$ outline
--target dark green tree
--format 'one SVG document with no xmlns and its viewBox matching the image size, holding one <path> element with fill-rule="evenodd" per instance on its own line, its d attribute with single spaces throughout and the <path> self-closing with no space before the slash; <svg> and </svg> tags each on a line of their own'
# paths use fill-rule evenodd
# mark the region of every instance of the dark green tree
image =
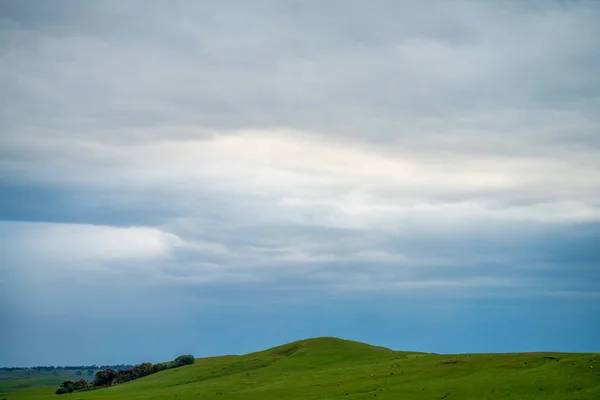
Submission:
<svg viewBox="0 0 600 400">
<path fill-rule="evenodd" d="M 178 357 L 172 362 L 169 364 L 168 368 L 174 368 L 195 363 L 195 359 L 193 355 L 182 355 Z"/>
</svg>

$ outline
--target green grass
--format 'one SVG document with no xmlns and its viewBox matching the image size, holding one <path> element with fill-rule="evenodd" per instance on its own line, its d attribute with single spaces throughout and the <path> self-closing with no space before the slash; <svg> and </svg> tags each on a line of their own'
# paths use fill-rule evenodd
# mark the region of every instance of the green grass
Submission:
<svg viewBox="0 0 600 400">
<path fill-rule="evenodd" d="M 83 379 L 90 380 L 94 377 L 87 374 L 87 370 L 82 370 L 80 376 L 76 374 L 77 370 L 36 371 L 34 370 L 16 370 L 12 371 L 0 371 L 0 400 L 4 398 L 8 392 L 12 392 L 24 389 L 46 387 L 57 387 L 65 380 L 76 380 Z"/>
<path fill-rule="evenodd" d="M 436 399 L 445 400 L 520 399 L 546 399 L 567 400 L 600 399 L 600 373 L 592 360 L 599 358 L 591 354 L 536 353 L 451 355 L 402 352 L 334 338 L 320 338 L 296 342 L 264 351 L 241 356 L 229 356 L 198 359 L 196 364 L 157 373 L 125 384 L 98 390 L 56 396 L 54 392 L 56 388 L 42 388 L 17 391 L 4 396 L 7 400 L 34 399 L 74 400 L 93 399 L 140 399 L 149 400 L 178 399 L 230 399 L 234 400 L 305 399 L 331 399 L 335 398 L 358 399 Z"/>
</svg>

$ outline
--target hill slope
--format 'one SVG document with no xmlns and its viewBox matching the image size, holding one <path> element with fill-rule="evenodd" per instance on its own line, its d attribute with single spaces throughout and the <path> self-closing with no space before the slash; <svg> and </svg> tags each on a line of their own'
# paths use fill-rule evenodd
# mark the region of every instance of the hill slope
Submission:
<svg viewBox="0 0 600 400">
<path fill-rule="evenodd" d="M 137 399 L 141 400 L 176 399 L 180 400 L 205 398 L 228 399 L 327 399 L 340 398 L 363 399 L 375 397 L 386 399 L 558 399 L 600 399 L 600 373 L 595 366 L 595 354 L 537 353 L 458 355 L 440 355 L 394 351 L 379 347 L 333 338 L 319 338 L 295 342 L 263 351 L 242 356 L 230 356 L 198 359 L 196 364 L 157 373 L 135 381 L 109 388 L 58 396 L 50 389 L 27 390 L 4 395 L 8 400 L 31 399 L 77 400 L 90 399 Z"/>
</svg>

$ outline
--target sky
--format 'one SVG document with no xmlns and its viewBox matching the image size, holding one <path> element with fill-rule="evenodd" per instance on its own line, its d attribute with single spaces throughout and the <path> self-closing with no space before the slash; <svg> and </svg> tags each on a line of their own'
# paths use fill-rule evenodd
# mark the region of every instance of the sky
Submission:
<svg viewBox="0 0 600 400">
<path fill-rule="evenodd" d="M 0 0 L 0 366 L 111 364 L 166 361 L 186 353 L 202 356 L 246 353 L 309 337 L 335 336 L 403 350 L 438 352 L 600 351 L 600 23 L 599 1 L 294 1 L 75 1 L 31 2 Z"/>
</svg>

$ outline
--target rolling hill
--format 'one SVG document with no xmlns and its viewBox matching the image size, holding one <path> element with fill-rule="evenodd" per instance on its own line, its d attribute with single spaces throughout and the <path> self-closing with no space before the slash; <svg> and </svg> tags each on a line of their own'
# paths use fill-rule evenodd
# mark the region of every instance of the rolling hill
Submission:
<svg viewBox="0 0 600 400">
<path fill-rule="evenodd" d="M 335 398 L 364 399 L 376 397 L 380 399 L 438 399 L 442 400 L 523 399 L 545 399 L 568 400 L 600 399 L 600 373 L 596 364 L 597 354 L 550 353 L 473 354 L 445 355 L 398 351 L 335 338 L 316 338 L 291 343 L 266 350 L 241 356 L 226 356 L 197 359 L 196 364 L 160 372 L 134 381 L 108 388 L 56 396 L 54 387 L 23 390 L 2 395 L 0 400 L 51 399 L 57 400 L 114 399 L 160 400 L 167 399 L 261 399 L 331 399 Z"/>
</svg>

